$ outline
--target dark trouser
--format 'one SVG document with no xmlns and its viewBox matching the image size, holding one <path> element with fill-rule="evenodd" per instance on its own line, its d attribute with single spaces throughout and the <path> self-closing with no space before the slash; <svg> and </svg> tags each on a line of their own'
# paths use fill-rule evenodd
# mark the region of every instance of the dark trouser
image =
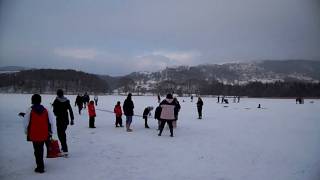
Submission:
<svg viewBox="0 0 320 180">
<path fill-rule="evenodd" d="M 143 118 L 145 121 L 145 127 L 149 127 L 147 121 L 148 123 L 148 117 L 147 116 L 143 116 Z"/>
<path fill-rule="evenodd" d="M 61 144 L 62 150 L 64 152 L 68 152 L 67 142 L 66 138 L 66 134 L 65 132 L 67 128 L 67 125 L 57 125 L 57 132 L 59 140 Z"/>
<path fill-rule="evenodd" d="M 115 125 L 118 126 L 118 125 L 122 126 L 122 117 L 120 116 L 115 118 L 117 119 L 116 120 Z"/>
<path fill-rule="evenodd" d="M 95 127 L 94 122 L 95 124 L 95 117 L 89 117 L 89 127 L 91 128 Z"/>
<path fill-rule="evenodd" d="M 83 107 L 81 106 L 83 105 L 78 105 L 78 110 L 80 115 L 81 113 L 81 111 Z"/>
<path fill-rule="evenodd" d="M 98 100 L 94 100 L 95 102 L 95 106 L 97 106 Z"/>
<path fill-rule="evenodd" d="M 44 144 L 45 142 L 43 141 L 41 142 L 33 142 L 34 154 L 37 166 L 37 168 L 43 170 L 44 168 L 44 162 L 43 158 L 44 150 Z"/>
<path fill-rule="evenodd" d="M 161 120 L 160 129 L 159 135 L 161 135 L 165 125 L 165 123 L 167 123 L 169 127 L 171 135 L 173 136 L 173 129 L 172 120 Z"/>
<path fill-rule="evenodd" d="M 197 107 L 199 118 L 202 118 L 202 107 Z"/>
</svg>

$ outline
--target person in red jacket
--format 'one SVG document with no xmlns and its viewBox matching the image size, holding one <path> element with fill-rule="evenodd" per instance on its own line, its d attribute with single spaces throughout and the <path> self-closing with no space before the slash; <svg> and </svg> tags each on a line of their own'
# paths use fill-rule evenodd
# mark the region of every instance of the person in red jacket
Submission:
<svg viewBox="0 0 320 180">
<path fill-rule="evenodd" d="M 115 126 L 117 127 L 121 126 L 119 127 L 123 127 L 122 124 L 122 111 L 120 103 L 120 102 L 119 100 L 115 106 L 114 111 L 114 112 L 116 116 Z"/>
<path fill-rule="evenodd" d="M 41 105 L 41 96 L 38 94 L 34 94 L 31 99 L 32 104 L 31 108 L 28 109 L 24 117 L 23 121 L 25 134 L 27 135 L 27 139 L 28 141 L 32 141 L 34 150 L 34 154 L 37 166 L 34 171 L 38 173 L 43 173 L 45 172 L 44 167 L 44 162 L 43 158 L 44 150 L 44 145 L 55 132 L 55 124 L 51 114 L 49 112 L 45 107 Z"/>
<path fill-rule="evenodd" d="M 88 104 L 89 121 L 89 128 L 96 128 L 94 124 L 95 122 L 96 113 L 95 110 L 94 101 L 91 100 Z"/>
</svg>

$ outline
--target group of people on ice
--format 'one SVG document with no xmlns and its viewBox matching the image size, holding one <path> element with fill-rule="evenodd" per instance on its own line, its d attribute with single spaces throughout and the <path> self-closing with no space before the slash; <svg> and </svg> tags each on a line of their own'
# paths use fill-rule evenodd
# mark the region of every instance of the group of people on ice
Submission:
<svg viewBox="0 0 320 180">
<path fill-rule="evenodd" d="M 85 109 L 87 105 L 88 105 L 90 101 L 90 97 L 88 93 L 86 91 L 85 94 L 83 96 L 79 94 L 77 96 L 75 102 L 75 106 L 79 107 L 78 108 L 78 111 L 80 115 L 83 108 Z M 98 104 L 98 96 L 96 95 L 94 97 L 94 101 L 96 107 Z"/>
<path fill-rule="evenodd" d="M 45 173 L 43 155 L 44 157 L 44 145 L 47 145 L 47 152 L 50 148 L 49 145 L 51 140 L 57 135 L 61 145 L 61 152 L 59 156 L 68 157 L 68 150 L 66 132 L 69 125 L 74 125 L 74 114 L 69 100 L 64 95 L 63 89 L 57 90 L 57 95 L 52 105 L 54 114 L 56 118 L 54 119 L 51 112 L 41 104 L 41 96 L 37 94 L 32 95 L 31 100 L 32 105 L 24 115 L 23 125 L 24 123 L 24 130 L 27 136 L 27 140 L 32 142 L 34 150 L 34 154 L 37 166 L 34 171 L 38 173 Z M 165 125 L 168 124 L 170 131 L 170 137 L 174 136 L 173 130 L 177 125 L 178 115 L 181 108 L 179 101 L 169 93 L 161 102 L 160 95 L 158 95 L 158 100 L 159 104 L 155 110 L 154 117 L 158 122 L 158 136 L 161 136 Z M 125 126 L 127 132 L 133 132 L 131 126 L 134 114 L 134 104 L 131 93 L 129 93 L 122 106 L 120 101 L 117 102 L 113 111 L 115 115 L 115 127 L 123 127 L 122 117 L 123 113 L 125 117 Z M 80 114 L 83 107 L 87 107 L 89 118 L 89 128 L 95 128 L 95 119 L 96 115 L 95 106 L 97 106 L 98 99 L 96 95 L 93 102 L 86 92 L 82 97 L 79 93 L 75 101 L 75 106 L 78 106 L 79 114 Z M 144 124 L 145 128 L 149 128 L 148 119 L 154 107 L 148 106 L 144 109 L 142 117 L 144 120 Z M 197 107 L 199 118 L 200 120 L 202 117 L 202 109 L 203 103 L 202 99 L 198 97 Z"/>
<path fill-rule="evenodd" d="M 43 155 L 44 157 L 44 143 L 47 147 L 47 156 L 48 154 L 50 141 L 52 137 L 57 135 L 60 142 L 62 152 L 58 155 L 61 156 L 68 157 L 68 150 L 66 132 L 68 125 L 74 125 L 74 117 L 72 109 L 70 102 L 64 95 L 63 91 L 60 88 L 57 92 L 57 96 L 52 104 L 53 108 L 53 112 L 55 116 L 55 123 L 51 112 L 41 104 L 41 97 L 38 93 L 31 96 L 31 102 L 32 106 L 24 113 L 18 114 L 24 117 L 23 122 L 24 127 L 24 131 L 27 137 L 27 141 L 31 141 L 33 145 L 36 163 L 37 167 L 33 170 L 38 173 L 45 173 Z M 70 120 L 68 119 L 70 115 Z"/>
</svg>

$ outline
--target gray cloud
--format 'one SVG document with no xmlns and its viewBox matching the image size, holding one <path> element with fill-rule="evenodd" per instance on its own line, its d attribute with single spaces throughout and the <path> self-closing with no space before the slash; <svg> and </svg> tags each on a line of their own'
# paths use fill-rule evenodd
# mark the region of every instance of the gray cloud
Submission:
<svg viewBox="0 0 320 180">
<path fill-rule="evenodd" d="M 320 4 L 318 0 L 198 0 L 141 0 L 133 1 L 129 0 L 99 1 L 74 0 L 66 1 L 39 1 L 35 0 L 25 1 L 16 1 L 7 0 L 1 1 L 0 10 L 0 65 L 15 65 L 39 67 L 66 68 L 73 68 L 95 73 L 101 73 L 118 75 L 134 71 L 147 70 L 157 70 L 166 66 L 177 65 L 194 65 L 204 63 L 220 63 L 234 61 L 244 61 L 268 59 L 305 59 L 320 60 Z"/>
</svg>

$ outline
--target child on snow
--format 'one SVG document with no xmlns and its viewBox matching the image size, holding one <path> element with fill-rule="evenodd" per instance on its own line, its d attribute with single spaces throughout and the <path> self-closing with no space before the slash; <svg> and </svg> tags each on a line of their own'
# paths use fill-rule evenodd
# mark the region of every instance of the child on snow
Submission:
<svg viewBox="0 0 320 180">
<path fill-rule="evenodd" d="M 143 118 L 145 121 L 145 128 L 149 128 L 148 123 L 147 124 L 148 117 L 150 113 L 153 109 L 153 107 L 151 106 L 149 106 L 145 108 L 143 114 Z"/>
<path fill-rule="evenodd" d="M 114 112 L 116 116 L 115 126 L 117 127 L 121 126 L 119 127 L 123 127 L 122 124 L 122 111 L 120 103 L 120 102 L 119 100 L 115 106 L 114 111 Z"/>
<path fill-rule="evenodd" d="M 88 104 L 89 121 L 89 128 L 96 128 L 94 124 L 95 123 L 95 119 L 96 115 L 95 110 L 94 101 L 91 100 Z"/>
<path fill-rule="evenodd" d="M 54 120 L 49 112 L 46 108 L 41 105 L 41 96 L 38 94 L 34 94 L 31 99 L 32 105 L 27 111 L 24 117 L 23 123 L 24 125 L 24 130 L 27 136 L 27 141 L 32 141 L 34 150 L 34 154 L 37 166 L 34 171 L 38 173 L 43 173 L 45 172 L 44 167 L 44 162 L 43 158 L 44 150 L 44 145 L 46 141 L 48 141 L 55 131 L 55 124 Z"/>
</svg>

